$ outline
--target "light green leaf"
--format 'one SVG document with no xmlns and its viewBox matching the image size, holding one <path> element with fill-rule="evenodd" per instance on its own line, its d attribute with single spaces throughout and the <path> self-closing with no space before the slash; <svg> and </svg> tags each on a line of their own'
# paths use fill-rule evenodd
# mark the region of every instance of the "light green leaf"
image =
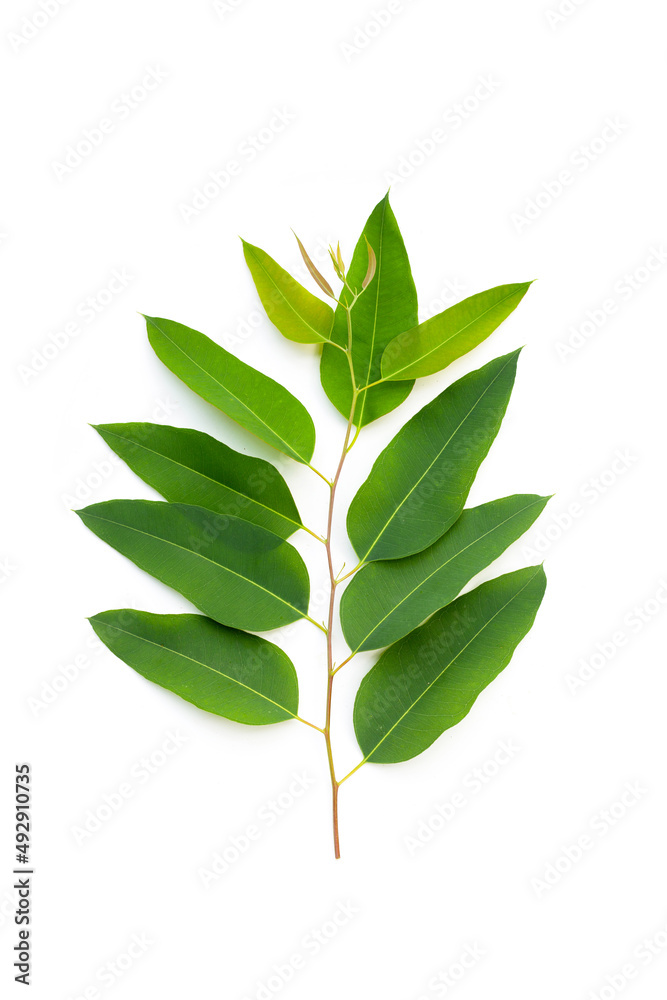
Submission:
<svg viewBox="0 0 667 1000">
<path fill-rule="evenodd" d="M 149 342 L 160 360 L 193 391 L 266 442 L 296 460 L 308 464 L 312 456 L 315 443 L 315 429 L 308 411 L 289 391 L 272 379 L 247 365 L 204 335 L 181 324 L 169 320 L 146 317 Z"/>
<path fill-rule="evenodd" d="M 175 589 L 211 618 L 225 625 L 255 631 L 270 630 L 307 616 L 309 593 L 308 573 L 299 553 L 288 543 L 270 531 L 237 517 L 216 514 L 199 506 L 140 500 L 113 500 L 93 505 L 76 512 L 93 532 L 144 570 Z"/>
<path fill-rule="evenodd" d="M 278 470 L 268 462 L 235 451 L 207 434 L 195 430 L 148 423 L 120 423 L 94 426 L 107 443 L 129 466 L 132 470 L 170 502 L 198 505 L 219 513 L 237 516 L 266 528 L 283 538 L 287 538 L 302 526 L 301 519 L 287 484 Z"/>
<path fill-rule="evenodd" d="M 532 495 L 514 495 L 465 510 L 451 528 L 429 548 L 403 559 L 375 562 L 362 569 L 351 581 L 342 597 L 340 615 L 345 639 L 353 652 L 375 649 L 389 645 L 406 635 L 432 614 L 452 601 L 468 582 L 498 557 L 504 550 L 527 530 L 544 508 L 549 498 Z"/>
<path fill-rule="evenodd" d="M 242 240 L 244 256 L 261 301 L 270 320 L 287 339 L 301 343 L 322 343 L 330 340 L 334 314 L 330 306 L 315 296 L 298 282 L 263 250 Z"/>
<path fill-rule="evenodd" d="M 545 590 L 546 580 L 542 566 L 533 566 L 495 579 L 460 597 L 435 615 L 425 624 L 385 651 L 362 681 L 354 705 L 354 723 L 357 739 L 366 760 L 378 763 L 392 763 L 407 760 L 424 751 L 445 731 L 459 722 L 467 715 L 479 694 L 507 666 L 518 644 L 531 628 Z"/>
<path fill-rule="evenodd" d="M 145 678 L 171 691 L 201 709 L 237 722 L 252 725 L 267 725 L 295 718 L 298 710 L 298 680 L 293 664 L 283 651 L 265 639 L 226 627 L 200 615 L 161 615 L 128 609 L 102 612 L 89 619 L 96 634 L 113 653 Z"/>
<path fill-rule="evenodd" d="M 347 524 L 349 537 L 362 562 L 402 558 L 424 549 L 442 535 L 460 515 L 476 474 L 498 431 L 511 394 L 519 350 L 493 361 L 457 381 L 408 421 L 377 459 L 369 476 L 355 496 L 348 511 Z"/>
<path fill-rule="evenodd" d="M 440 371 L 484 341 L 514 310 L 526 293 L 532 282 L 502 285 L 469 297 L 412 329 L 397 336 L 387 346 L 382 357 L 382 376 L 389 380 L 401 380 L 427 376 Z"/>
<path fill-rule="evenodd" d="M 387 195 L 374 209 L 356 246 L 348 275 L 348 284 L 358 292 L 370 271 L 368 243 L 376 256 L 375 269 L 367 287 L 352 309 L 352 355 L 357 386 L 362 387 L 381 379 L 381 357 L 386 346 L 394 337 L 418 324 L 417 295 L 405 246 Z M 349 415 L 352 403 L 352 387 L 348 360 L 341 351 L 330 345 L 324 345 L 321 364 L 321 379 L 324 390 L 333 404 L 346 419 Z M 413 387 L 405 382 L 401 384 L 381 384 L 370 389 L 359 397 L 355 419 L 356 426 L 363 426 L 392 410 L 405 400 Z M 341 346 L 348 346 L 347 312 L 340 306 L 336 309 L 332 339 Z"/>
</svg>

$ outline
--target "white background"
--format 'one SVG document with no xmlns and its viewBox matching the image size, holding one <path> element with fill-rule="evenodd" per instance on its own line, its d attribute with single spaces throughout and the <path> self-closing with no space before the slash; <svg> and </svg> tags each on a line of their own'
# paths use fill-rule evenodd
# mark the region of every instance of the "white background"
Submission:
<svg viewBox="0 0 667 1000">
<path fill-rule="evenodd" d="M 38 1000 L 84 997 L 321 998 L 593 998 L 663 996 L 667 975 L 665 815 L 664 498 L 664 25 L 656 3 L 582 0 L 558 20 L 555 2 L 405 0 L 380 30 L 370 22 L 387 3 L 237 0 L 235 4 L 71 0 L 46 19 L 31 0 L 5 0 L 2 11 L 3 170 L 1 238 L 5 482 L 2 495 L 3 730 L 12 736 L 3 760 L 0 890 L 2 980 L 12 979 L 12 801 L 14 761 L 30 760 L 34 773 L 34 987 Z M 341 488 L 336 551 L 339 563 L 350 558 L 342 514 L 375 456 L 405 420 L 454 378 L 525 343 L 508 418 L 470 496 L 471 504 L 516 492 L 557 493 L 539 522 L 485 577 L 544 559 L 550 585 L 533 631 L 467 719 L 409 764 L 365 768 L 341 789 L 342 862 L 332 860 L 326 762 L 321 737 L 296 724 L 251 731 L 204 713 L 140 678 L 92 640 L 85 616 L 114 606 L 181 612 L 190 606 L 88 533 L 69 508 L 116 497 L 154 495 L 112 456 L 88 423 L 147 419 L 202 428 L 241 449 L 276 461 L 276 454 L 194 397 L 152 356 L 138 310 L 195 326 L 288 386 L 313 412 L 318 430 L 315 464 L 331 473 L 345 426 L 319 387 L 316 351 L 284 341 L 261 314 L 236 236 L 251 239 L 301 276 L 290 225 L 311 249 L 340 238 L 347 260 L 365 219 L 402 163 L 405 177 L 393 180 L 392 203 L 407 242 L 424 317 L 467 294 L 504 282 L 538 279 L 516 313 L 474 354 L 418 386 L 403 407 L 369 427 L 355 448 Z M 284 637 L 300 673 L 304 716 L 321 720 L 325 685 L 323 637 L 305 622 Z M 372 656 L 357 659 L 338 676 L 335 739 L 340 773 L 357 763 L 350 707 Z M 306 470 L 279 458 L 307 522 L 323 530 L 326 487 Z M 205 889 L 200 872 L 253 822 L 262 837 Z M 183 207 L 232 158 L 243 169 L 188 222 Z M 76 830 L 125 781 L 133 795 L 83 844 Z M 325 569 L 319 545 L 295 538 L 312 569 L 314 616 L 322 618 Z M 257 812 L 289 789 L 295 773 L 313 782 L 270 827 Z M 340 902 L 357 911 L 316 954 L 307 936 L 339 912 Z M 293 119 L 251 160 L 243 144 L 270 124 L 276 108 Z M 103 117 L 113 126 L 91 154 L 58 167 Z M 305 964 L 277 994 L 259 988 L 297 953 Z M 118 109 L 151 69 L 161 81 L 129 113 Z M 457 791 L 467 800 L 448 823 L 432 820 Z M 573 690 L 568 681 L 597 653 L 592 679 Z M 466 947 L 482 956 L 449 988 Z M 562 854 L 586 834 L 590 846 L 576 864 Z M 501 768 L 490 763 L 503 740 L 518 748 Z M 168 732 L 188 738 L 176 753 L 159 756 Z M 125 274 L 126 287 L 104 304 L 114 269 Z M 640 789 L 614 810 L 614 826 L 600 816 L 622 798 L 627 782 Z M 133 961 L 124 958 L 135 934 L 152 942 Z M 143 783 L 141 760 L 156 753 L 157 771 Z M 81 304 L 91 295 L 102 309 L 90 323 Z M 491 775 L 477 792 L 469 773 L 478 766 Z M 419 848 L 410 841 L 432 825 L 441 827 Z"/>
</svg>

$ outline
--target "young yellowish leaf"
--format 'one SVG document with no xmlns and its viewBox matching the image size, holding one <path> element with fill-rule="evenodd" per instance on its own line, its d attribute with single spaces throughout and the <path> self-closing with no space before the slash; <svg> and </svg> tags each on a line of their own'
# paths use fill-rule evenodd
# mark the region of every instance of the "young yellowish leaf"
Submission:
<svg viewBox="0 0 667 1000">
<path fill-rule="evenodd" d="M 332 308 L 308 291 L 263 250 L 243 240 L 243 252 L 261 301 L 270 320 L 286 338 L 299 343 L 323 343 L 330 340 L 334 316 Z"/>
<path fill-rule="evenodd" d="M 302 257 L 311 275 L 321 289 L 331 298 L 335 299 L 334 292 L 329 284 L 316 267 L 310 258 L 298 236 L 294 233 L 295 237 L 297 241 Z"/>
<path fill-rule="evenodd" d="M 362 289 L 366 289 L 372 280 L 375 274 L 377 266 L 377 259 L 374 251 L 366 237 L 365 236 L 368 254 L 368 268 L 365 276 L 362 282 Z"/>
</svg>

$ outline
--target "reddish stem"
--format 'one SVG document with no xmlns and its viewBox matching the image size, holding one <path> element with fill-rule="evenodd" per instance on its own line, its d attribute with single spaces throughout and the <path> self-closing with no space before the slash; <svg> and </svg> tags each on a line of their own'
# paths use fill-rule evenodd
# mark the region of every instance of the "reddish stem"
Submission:
<svg viewBox="0 0 667 1000">
<path fill-rule="evenodd" d="M 355 390 L 341 456 L 335 476 L 331 484 L 327 525 L 326 548 L 330 582 L 330 594 L 327 633 L 327 671 L 328 675 L 326 713 L 326 719 L 324 729 L 332 788 L 334 850 L 336 859 L 340 859 L 339 827 L 338 822 L 338 797 L 339 783 L 336 778 L 331 741 L 331 719 L 333 684 L 335 670 L 333 660 L 333 629 L 337 581 L 334 570 L 331 546 L 333 519 L 336 491 L 348 449 L 352 428 L 357 395 Z"/>
</svg>

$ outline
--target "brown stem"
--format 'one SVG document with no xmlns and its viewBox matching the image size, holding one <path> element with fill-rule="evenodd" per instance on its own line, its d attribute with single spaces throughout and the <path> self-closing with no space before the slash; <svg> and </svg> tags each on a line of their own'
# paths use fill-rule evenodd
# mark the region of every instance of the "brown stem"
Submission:
<svg viewBox="0 0 667 1000">
<path fill-rule="evenodd" d="M 331 711 L 333 680 L 333 672 L 329 666 L 328 673 L 327 702 L 327 718 L 324 730 L 332 787 L 332 800 L 333 808 L 332 812 L 333 822 L 333 833 L 335 858 L 340 859 L 340 848 L 338 818 L 338 796 L 339 784 L 336 778 L 330 734 Z"/>
<path fill-rule="evenodd" d="M 329 484 L 330 490 L 326 537 L 325 543 L 330 581 L 330 595 L 327 630 L 327 692 L 325 725 L 322 731 L 325 737 L 332 789 L 332 811 L 335 858 L 340 859 L 339 825 L 338 820 L 338 795 L 340 784 L 336 777 L 331 740 L 331 721 L 333 686 L 333 681 L 336 671 L 333 660 L 333 630 L 336 590 L 338 583 L 334 569 L 331 545 L 333 520 L 336 491 L 338 483 L 347 454 L 351 446 L 350 439 L 354 423 L 354 417 L 358 396 L 352 354 L 352 334 L 351 309 L 359 295 L 355 295 L 352 303 L 346 306 L 348 339 L 346 353 L 350 370 L 352 390 L 352 401 L 341 455 L 334 478 Z"/>
<path fill-rule="evenodd" d="M 327 672 L 328 676 L 327 691 L 326 716 L 324 731 L 332 786 L 333 804 L 333 831 L 335 855 L 336 859 L 340 859 L 340 851 L 338 821 L 338 794 L 339 784 L 336 778 L 331 741 L 331 719 L 333 684 L 335 669 L 333 659 L 333 629 L 337 581 L 334 569 L 331 545 L 333 519 L 336 491 L 347 453 L 349 441 L 353 426 L 354 411 L 356 406 L 357 394 L 355 388 L 343 447 L 337 470 L 330 487 L 330 494 L 327 527 L 326 548 L 330 582 L 330 594 L 327 633 Z"/>
</svg>

